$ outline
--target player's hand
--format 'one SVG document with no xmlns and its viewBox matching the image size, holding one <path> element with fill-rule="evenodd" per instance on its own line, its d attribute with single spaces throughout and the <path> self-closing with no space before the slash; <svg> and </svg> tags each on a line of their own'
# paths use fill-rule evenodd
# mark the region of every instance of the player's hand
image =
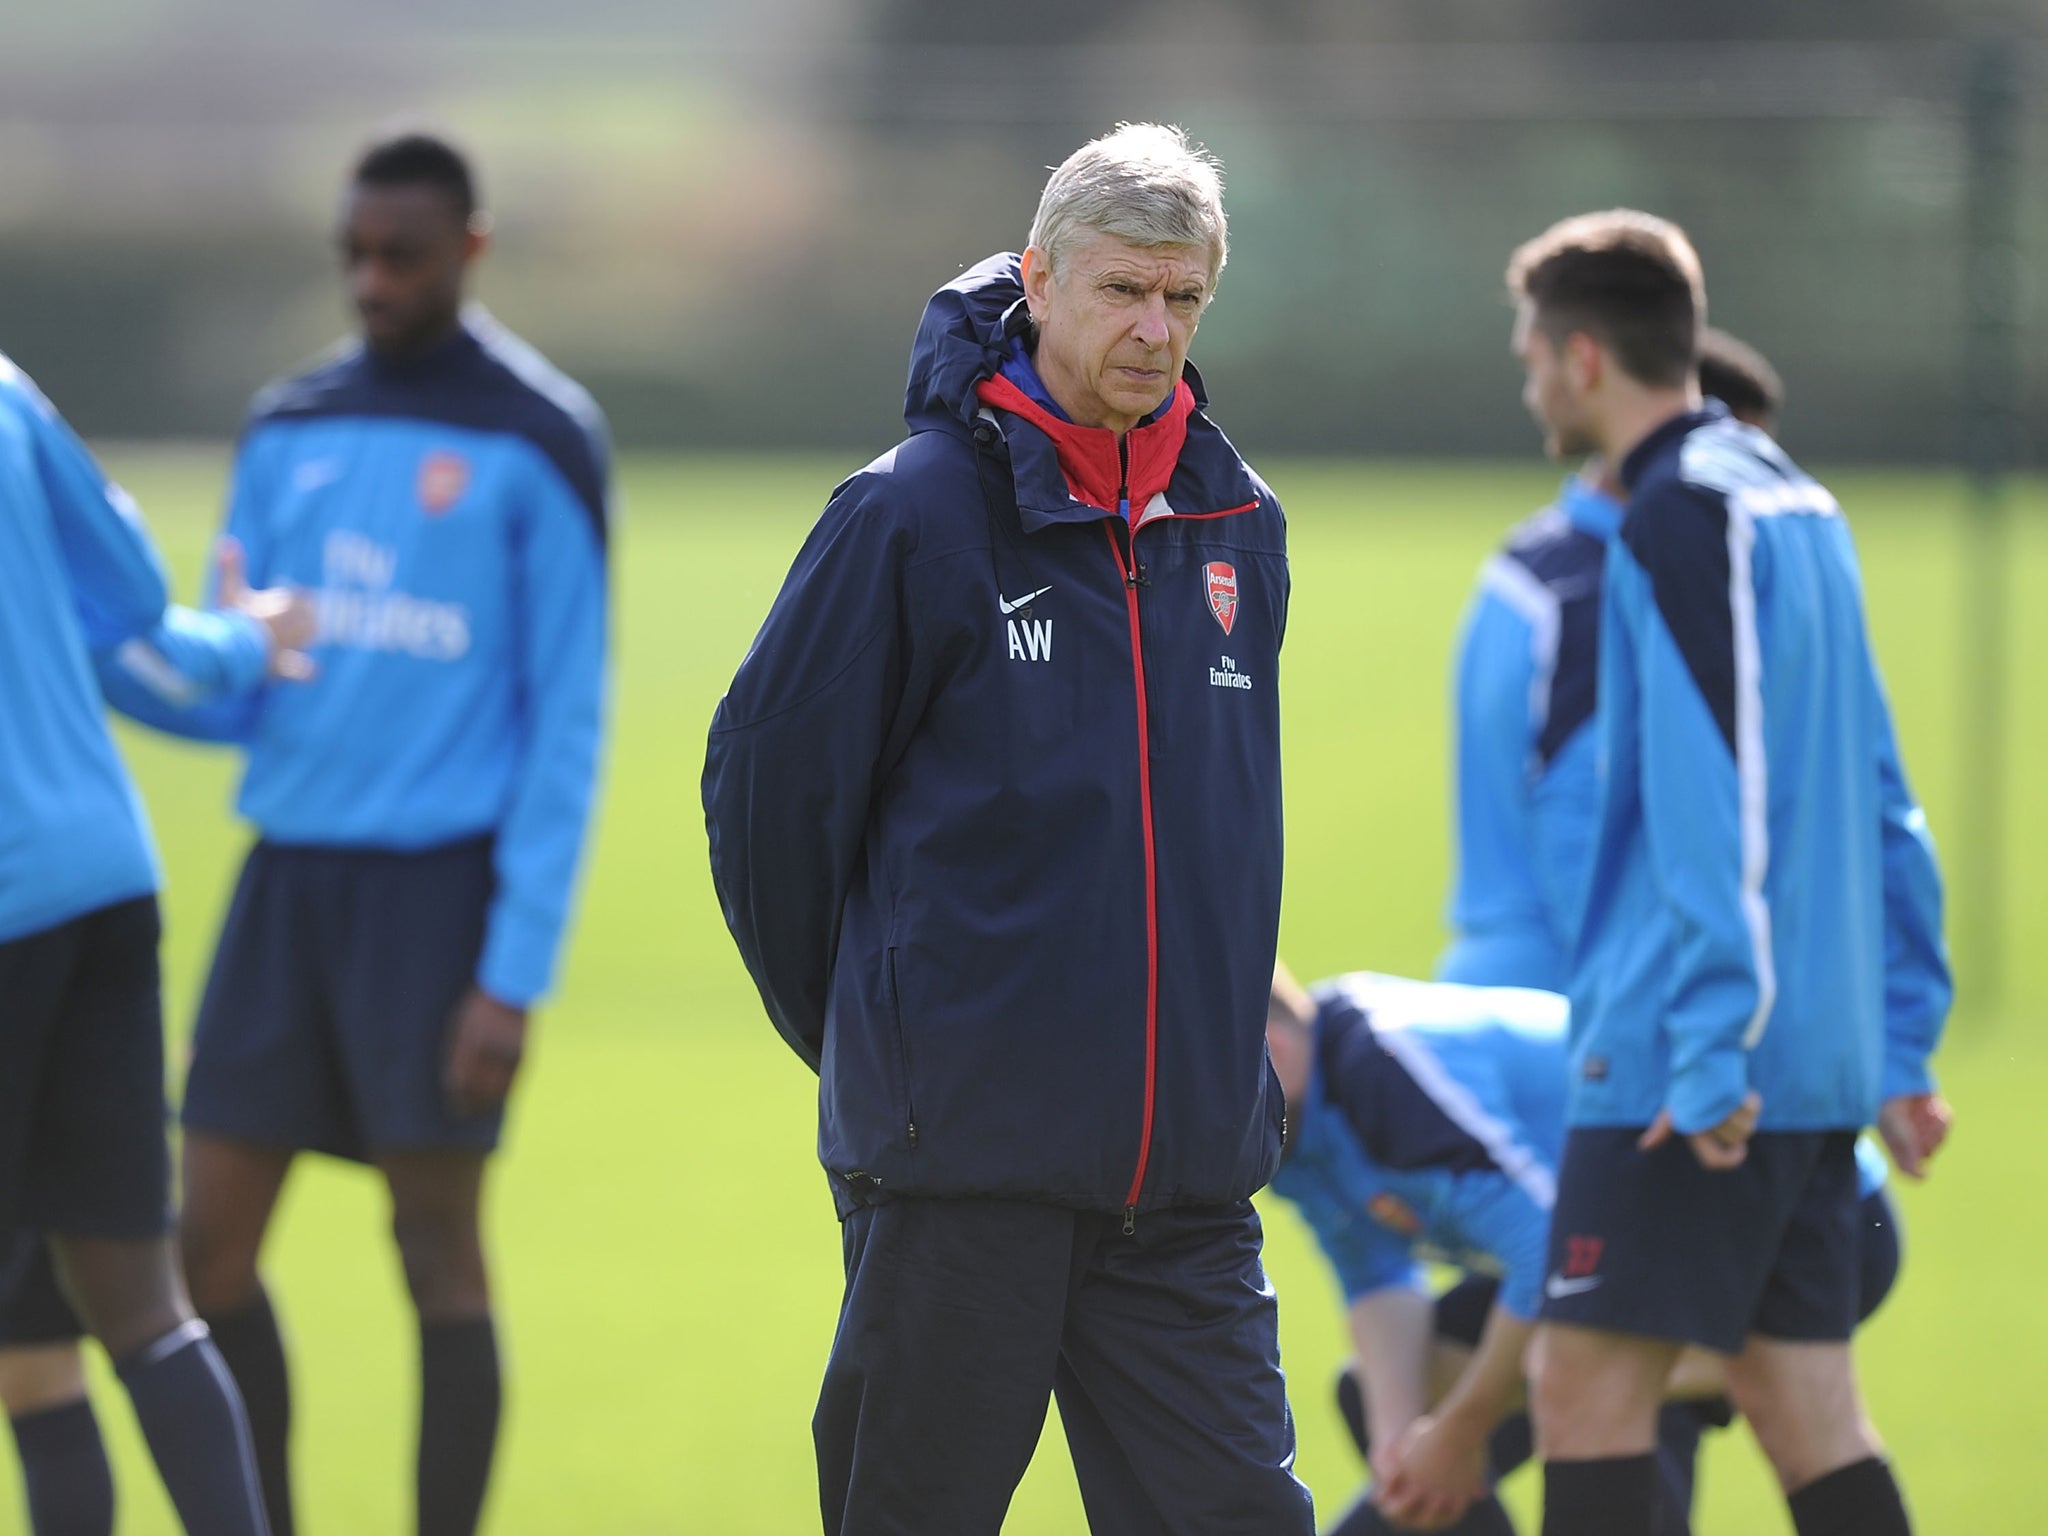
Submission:
<svg viewBox="0 0 2048 1536">
<path fill-rule="evenodd" d="M 313 640 L 318 625 L 313 599 L 301 589 L 286 586 L 251 590 L 247 584 L 245 555 L 238 541 L 225 537 L 218 545 L 216 599 L 219 608 L 244 614 L 264 626 L 270 642 L 269 674 L 278 679 L 299 682 L 311 680 L 317 668 L 305 649 Z"/>
<path fill-rule="evenodd" d="M 1761 1095 L 1752 1088 L 1737 1109 L 1716 1126 L 1702 1132 L 1688 1134 L 1686 1138 L 1701 1166 L 1714 1171 L 1726 1171 L 1739 1167 L 1746 1158 L 1748 1142 L 1755 1130 L 1761 1108 Z M 1675 1132 L 1671 1112 L 1667 1108 L 1662 1110 L 1637 1143 L 1640 1150 L 1650 1150 L 1670 1139 Z"/>
<path fill-rule="evenodd" d="M 1945 1140 L 1953 1125 L 1953 1108 L 1938 1094 L 1930 1093 L 1899 1095 L 1884 1101 L 1879 1111 L 1877 1128 L 1900 1172 L 1916 1180 L 1926 1177 L 1927 1164 Z"/>
<path fill-rule="evenodd" d="M 1407 1427 L 1390 1458 L 1391 1473 L 1376 1485 L 1374 1499 L 1389 1520 L 1405 1528 L 1427 1531 L 1442 1529 L 1456 1522 L 1485 1491 L 1486 1441 L 1458 1435 L 1449 1421 L 1425 1416 Z"/>
<path fill-rule="evenodd" d="M 453 1015 L 444 1073 L 444 1088 L 457 1115 L 475 1116 L 499 1105 L 507 1098 L 523 1057 L 528 1018 L 526 1010 L 503 1002 L 472 986 Z"/>
<path fill-rule="evenodd" d="M 1396 1479 L 1402 1467 L 1401 1453 L 1405 1443 L 1405 1436 L 1395 1436 L 1384 1439 L 1376 1436 L 1371 1440 L 1367 1455 L 1367 1461 L 1371 1475 L 1374 1497 Z"/>
</svg>

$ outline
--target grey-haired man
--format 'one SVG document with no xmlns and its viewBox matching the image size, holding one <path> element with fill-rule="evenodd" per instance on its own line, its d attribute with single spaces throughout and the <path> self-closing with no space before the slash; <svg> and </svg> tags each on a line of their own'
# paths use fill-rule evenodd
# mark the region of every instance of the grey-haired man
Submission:
<svg viewBox="0 0 2048 1536">
<path fill-rule="evenodd" d="M 1276 673 L 1289 587 L 1280 507 L 1211 422 L 1186 350 L 1222 270 L 1227 238 L 1216 163 L 1174 129 L 1135 124 L 1081 148 L 1048 182 L 1026 252 L 983 261 L 933 297 L 912 354 L 907 440 L 837 489 L 714 720 L 704 785 L 714 875 L 727 919 L 778 1030 L 821 1077 L 820 1151 L 842 1217 L 848 1287 L 815 1424 L 827 1532 L 996 1533 L 1055 1395 L 1096 1532 L 1308 1536 L 1313 1512 L 1299 1480 L 1252 1195 L 1277 1166 L 1284 1112 L 1262 1039 L 1279 909 L 1281 833 Z"/>
</svg>

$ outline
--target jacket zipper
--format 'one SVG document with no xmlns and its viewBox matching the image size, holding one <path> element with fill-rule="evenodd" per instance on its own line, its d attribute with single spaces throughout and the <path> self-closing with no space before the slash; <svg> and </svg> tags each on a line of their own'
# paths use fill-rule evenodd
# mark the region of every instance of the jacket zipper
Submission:
<svg viewBox="0 0 2048 1536">
<path fill-rule="evenodd" d="M 1145 869 L 1147 972 L 1144 1093 L 1139 1155 L 1126 1199 L 1122 1232 L 1127 1235 L 1134 1233 L 1136 1211 L 1147 1169 L 1155 1115 L 1156 1081 L 1158 976 L 1157 882 L 1151 788 L 1147 694 L 1142 651 L 1137 590 L 1146 579 L 1135 549 L 1135 532 L 1130 519 L 1127 442 L 1118 441 L 1123 483 L 1119 489 L 1118 506 L 1129 545 L 1129 560 L 1113 529 L 1105 523 L 1105 533 L 1124 581 L 1135 685 L 1140 777 L 1140 800 Z"/>
<path fill-rule="evenodd" d="M 895 946 L 891 946 L 885 952 L 885 977 L 889 991 L 890 1010 L 904 1091 L 905 1119 L 908 1146 L 913 1152 L 918 1146 L 919 1134 L 915 1119 L 914 1097 L 911 1090 L 909 1053 L 903 1023 Z"/>
</svg>

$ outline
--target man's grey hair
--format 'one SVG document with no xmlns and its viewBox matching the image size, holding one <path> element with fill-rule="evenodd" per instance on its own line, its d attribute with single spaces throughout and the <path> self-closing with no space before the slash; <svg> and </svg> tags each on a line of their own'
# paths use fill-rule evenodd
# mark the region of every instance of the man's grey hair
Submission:
<svg viewBox="0 0 2048 1536">
<path fill-rule="evenodd" d="M 1081 147 L 1056 169 L 1045 186 L 1028 241 L 1045 253 L 1055 279 L 1062 277 L 1071 250 L 1092 231 L 1141 247 L 1198 246 L 1208 250 L 1211 289 L 1227 260 L 1227 225 L 1222 200 L 1222 167 L 1207 149 L 1191 142 L 1179 126 L 1125 122 L 1110 133 Z"/>
</svg>

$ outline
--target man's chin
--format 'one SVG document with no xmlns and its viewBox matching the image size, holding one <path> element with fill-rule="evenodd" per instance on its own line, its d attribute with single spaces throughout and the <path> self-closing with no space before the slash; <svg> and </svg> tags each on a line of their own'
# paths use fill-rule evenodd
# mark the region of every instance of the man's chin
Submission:
<svg viewBox="0 0 2048 1536">
<path fill-rule="evenodd" d="M 1163 385 L 1156 390 L 1125 389 L 1110 397 L 1108 402 L 1118 413 L 1131 416 L 1141 420 L 1149 417 L 1161 407 L 1170 396 L 1171 390 Z"/>
<path fill-rule="evenodd" d="M 1553 429 L 1545 433 L 1544 449 L 1547 457 L 1554 462 L 1575 462 L 1597 452 L 1599 446 L 1583 434 L 1566 434 Z"/>
<path fill-rule="evenodd" d="M 431 328 L 407 322 L 361 317 L 359 322 L 362 339 L 371 351 L 381 354 L 401 356 L 422 350 L 433 334 Z"/>
</svg>

